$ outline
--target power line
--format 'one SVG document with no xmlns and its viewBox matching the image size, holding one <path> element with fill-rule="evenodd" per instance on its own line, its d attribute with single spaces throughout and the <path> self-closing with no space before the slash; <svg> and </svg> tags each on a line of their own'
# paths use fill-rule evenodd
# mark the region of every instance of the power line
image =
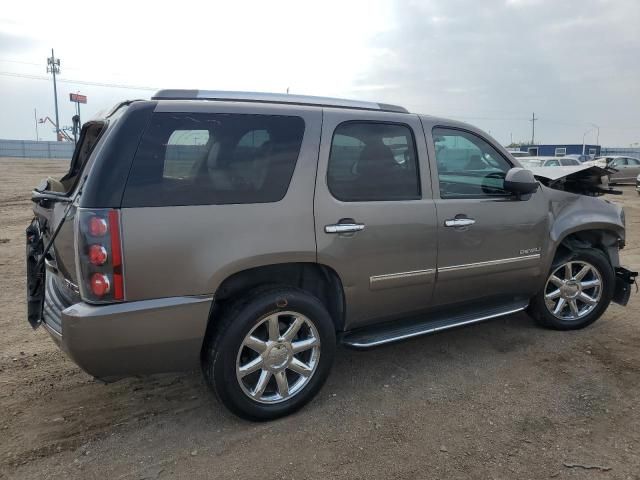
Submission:
<svg viewBox="0 0 640 480">
<path fill-rule="evenodd" d="M 56 81 L 60 83 L 64 83 L 80 85 L 95 86 L 102 87 L 117 88 L 137 90 L 141 90 L 156 91 L 160 89 L 158 87 L 138 86 L 122 84 L 114 84 L 102 82 L 96 82 L 71 79 L 64 79 L 56 78 Z M 50 81 L 49 77 L 38 75 L 26 74 L 0 71 L 1 76 L 13 77 L 30 79 Z"/>
</svg>

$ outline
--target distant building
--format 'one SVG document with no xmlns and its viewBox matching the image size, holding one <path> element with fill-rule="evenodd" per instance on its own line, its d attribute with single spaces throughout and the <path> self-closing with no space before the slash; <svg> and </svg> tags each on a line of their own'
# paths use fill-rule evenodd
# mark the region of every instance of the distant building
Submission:
<svg viewBox="0 0 640 480">
<path fill-rule="evenodd" d="M 571 154 L 581 155 L 583 152 L 583 144 L 541 144 L 539 145 L 521 145 L 519 148 L 520 151 L 528 152 L 531 156 L 553 156 L 560 157 Z M 600 156 L 601 150 L 601 145 L 588 145 L 584 145 L 584 155 Z"/>
</svg>

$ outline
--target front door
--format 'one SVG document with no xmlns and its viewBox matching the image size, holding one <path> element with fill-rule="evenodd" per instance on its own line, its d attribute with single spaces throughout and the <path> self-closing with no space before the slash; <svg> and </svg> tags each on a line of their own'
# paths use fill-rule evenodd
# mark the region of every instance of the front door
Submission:
<svg viewBox="0 0 640 480">
<path fill-rule="evenodd" d="M 530 298 L 537 290 L 542 272 L 541 255 L 548 240 L 548 207 L 541 191 L 518 199 L 503 189 L 505 173 L 514 165 L 477 132 L 425 123 L 425 129 L 433 154 L 432 164 L 434 197 L 438 218 L 438 272 L 433 305 L 444 305 L 479 299 L 493 299 L 499 303 Z"/>
<path fill-rule="evenodd" d="M 324 113 L 314 206 L 318 262 L 332 267 L 341 278 L 346 297 L 346 330 L 425 309 L 430 305 L 435 277 L 436 259 L 436 213 L 431 194 L 425 139 L 418 116 L 386 112 L 326 109 Z"/>
</svg>

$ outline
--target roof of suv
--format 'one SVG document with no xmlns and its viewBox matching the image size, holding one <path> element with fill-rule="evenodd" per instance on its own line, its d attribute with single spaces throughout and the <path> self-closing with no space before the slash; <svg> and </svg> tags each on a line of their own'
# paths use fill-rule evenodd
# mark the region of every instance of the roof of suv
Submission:
<svg viewBox="0 0 640 480">
<path fill-rule="evenodd" d="M 390 112 L 409 113 L 407 109 L 396 105 L 381 103 L 324 97 L 270 93 L 225 91 L 199 90 L 165 89 L 157 92 L 152 96 L 151 100 L 196 100 L 274 103 L 312 106 L 384 111 Z"/>
</svg>

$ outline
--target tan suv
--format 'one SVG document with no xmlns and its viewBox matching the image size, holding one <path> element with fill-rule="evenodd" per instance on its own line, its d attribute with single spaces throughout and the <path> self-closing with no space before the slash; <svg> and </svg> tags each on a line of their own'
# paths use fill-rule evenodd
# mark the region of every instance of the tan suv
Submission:
<svg viewBox="0 0 640 480">
<path fill-rule="evenodd" d="M 582 328 L 599 318 L 612 300 L 626 304 L 635 274 L 619 266 L 618 251 L 624 244 L 624 216 L 621 207 L 590 196 L 602 191 L 579 180 L 540 182 L 485 133 L 464 123 L 408 113 L 404 108 L 386 104 L 286 95 L 174 90 L 161 90 L 149 101 L 124 102 L 102 118 L 85 123 L 67 175 L 60 179 L 48 179 L 33 192 L 35 218 L 27 230 L 29 320 L 34 328 L 41 324 L 79 366 L 99 379 L 112 380 L 128 375 L 190 369 L 202 365 L 204 376 L 226 406 L 244 418 L 269 419 L 288 414 L 308 402 L 322 386 L 332 365 L 336 344 L 366 348 L 518 312 L 527 308 L 541 324 L 558 329 Z"/>
</svg>

